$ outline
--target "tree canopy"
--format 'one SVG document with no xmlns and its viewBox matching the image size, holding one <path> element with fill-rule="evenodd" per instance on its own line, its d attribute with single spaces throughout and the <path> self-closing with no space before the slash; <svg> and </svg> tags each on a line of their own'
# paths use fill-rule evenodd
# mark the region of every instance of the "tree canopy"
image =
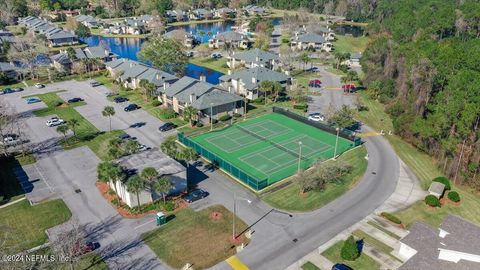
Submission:
<svg viewBox="0 0 480 270">
<path fill-rule="evenodd" d="M 143 44 L 141 51 L 139 53 L 139 57 L 143 60 L 150 61 L 152 65 L 162 70 L 180 74 L 184 72 L 186 64 L 188 63 L 188 59 L 184 51 L 183 45 L 171 39 L 165 38 L 157 37 L 151 39 Z"/>
</svg>

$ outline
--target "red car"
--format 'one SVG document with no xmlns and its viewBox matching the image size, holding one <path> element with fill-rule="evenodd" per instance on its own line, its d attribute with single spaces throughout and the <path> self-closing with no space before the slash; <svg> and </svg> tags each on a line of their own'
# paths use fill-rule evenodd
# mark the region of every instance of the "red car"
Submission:
<svg viewBox="0 0 480 270">
<path fill-rule="evenodd" d="M 310 80 L 309 82 L 309 86 L 312 87 L 317 88 L 321 87 L 321 83 L 323 83 L 318 79 L 313 79 L 315 80 Z"/>
<path fill-rule="evenodd" d="M 342 85 L 342 88 L 344 92 L 349 92 L 347 93 L 354 92 L 356 90 L 356 86 L 353 84 L 344 84 L 346 85 Z"/>
<path fill-rule="evenodd" d="M 100 246 L 99 243 L 90 242 L 86 242 L 85 244 L 78 242 L 75 246 L 73 250 L 73 254 L 75 254 L 75 256 L 80 256 L 87 253 L 94 251 L 96 249 Z"/>
</svg>

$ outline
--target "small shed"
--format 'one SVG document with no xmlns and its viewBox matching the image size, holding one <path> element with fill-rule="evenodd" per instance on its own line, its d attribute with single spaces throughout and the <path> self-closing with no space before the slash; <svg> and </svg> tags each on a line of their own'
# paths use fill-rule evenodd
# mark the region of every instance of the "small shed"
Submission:
<svg viewBox="0 0 480 270">
<path fill-rule="evenodd" d="M 440 199 L 443 195 L 445 189 L 445 185 L 441 183 L 437 182 L 432 182 L 428 190 L 429 194 L 434 196 Z"/>
</svg>

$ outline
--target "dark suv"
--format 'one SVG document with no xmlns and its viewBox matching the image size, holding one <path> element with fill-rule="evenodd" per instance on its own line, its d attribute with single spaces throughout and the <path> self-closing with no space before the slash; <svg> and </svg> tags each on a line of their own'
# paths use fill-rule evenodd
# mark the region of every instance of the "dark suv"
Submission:
<svg viewBox="0 0 480 270">
<path fill-rule="evenodd" d="M 115 97 L 114 100 L 115 103 L 121 103 L 127 101 L 128 101 L 128 99 L 124 97 Z"/>
<path fill-rule="evenodd" d="M 159 131 L 163 132 L 171 130 L 176 128 L 177 126 L 174 124 L 170 122 L 166 122 L 168 123 L 165 123 L 159 127 Z"/>
<path fill-rule="evenodd" d="M 197 189 L 186 195 L 185 196 L 184 198 L 186 202 L 191 203 L 206 197 L 210 194 L 209 193 L 200 189 Z"/>
<path fill-rule="evenodd" d="M 129 111 L 133 111 L 140 108 L 139 106 L 133 103 L 131 104 L 130 104 L 124 108 L 124 111 L 129 112 Z"/>
</svg>

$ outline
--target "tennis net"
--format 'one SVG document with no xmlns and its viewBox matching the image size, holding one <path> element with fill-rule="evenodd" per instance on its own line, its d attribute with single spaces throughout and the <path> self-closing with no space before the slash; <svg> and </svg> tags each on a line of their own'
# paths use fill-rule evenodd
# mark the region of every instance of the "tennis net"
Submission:
<svg viewBox="0 0 480 270">
<path fill-rule="evenodd" d="M 253 136 L 263 141 L 265 141 L 271 144 L 279 149 L 284 151 L 296 157 L 297 158 L 301 158 L 302 160 L 306 160 L 307 158 L 303 156 L 300 156 L 299 154 L 292 150 L 287 148 L 280 144 L 274 142 L 254 132 L 250 131 L 250 130 L 239 125 L 237 125 L 237 128 L 244 132 Z"/>
</svg>

